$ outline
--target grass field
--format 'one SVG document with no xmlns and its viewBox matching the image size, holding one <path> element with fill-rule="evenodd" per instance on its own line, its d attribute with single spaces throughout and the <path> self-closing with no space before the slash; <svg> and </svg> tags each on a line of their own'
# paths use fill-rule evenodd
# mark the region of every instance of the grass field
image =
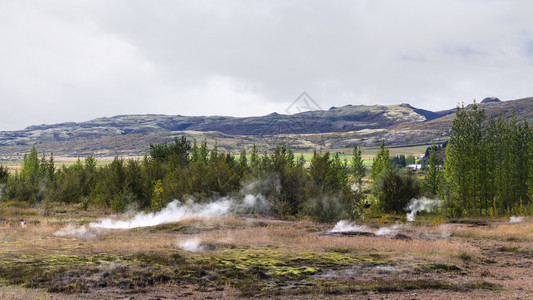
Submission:
<svg viewBox="0 0 533 300">
<path fill-rule="evenodd" d="M 427 147 L 432 145 L 424 145 L 422 146 L 394 147 L 395 148 L 390 147 L 389 150 L 391 156 L 402 155 L 406 156 L 411 155 L 418 157 L 422 154 L 424 154 Z M 378 149 L 376 146 L 371 148 L 362 148 L 362 156 L 366 166 L 370 167 Z M 339 153 L 341 159 L 346 159 L 351 162 L 352 154 L 352 148 L 341 148 L 339 149 L 326 149 L 322 151 L 330 151 L 331 154 Z M 67 166 L 74 165 L 77 161 L 77 157 L 54 157 L 56 167 Z M 22 160 L 13 161 L 7 160 L 5 161 L 0 161 L 0 165 L 7 166 L 11 173 L 13 173 L 21 168 L 22 164 Z M 110 163 L 115 157 L 104 157 L 102 158 L 97 158 L 97 165 L 105 165 Z M 298 157 L 303 154 L 306 161 L 310 162 L 313 156 L 313 152 L 307 152 L 305 153 L 294 153 Z M 136 156 L 134 157 L 123 157 L 126 158 L 142 159 L 142 157 Z"/>
<path fill-rule="evenodd" d="M 396 156 L 403 155 L 407 156 L 412 155 L 417 158 L 421 155 L 425 154 L 426 149 L 432 145 L 423 145 L 421 146 L 393 147 L 389 147 L 390 156 Z M 373 159 L 376 155 L 380 147 L 362 147 L 362 157 L 367 167 L 370 167 Z M 350 162 L 352 158 L 353 152 L 353 148 L 340 148 L 336 149 L 328 149 L 332 154 L 339 153 L 340 159 L 346 159 Z M 303 153 L 305 161 L 309 161 L 312 159 L 313 153 Z"/>
<path fill-rule="evenodd" d="M 74 157 L 54 157 L 54 163 L 57 169 L 63 166 L 68 166 L 72 165 L 76 163 L 78 158 Z M 6 160 L 4 161 L 0 161 L 0 165 L 6 166 L 11 173 L 13 173 L 20 170 L 22 166 L 23 160 Z M 114 158 L 112 157 L 105 157 L 101 158 L 97 158 L 96 163 L 97 161 L 97 166 L 101 166 L 106 165 L 112 162 Z M 136 159 L 142 159 L 142 157 L 130 157 Z M 81 158 L 82 164 L 83 162 L 83 158 Z M 129 156 L 124 158 L 130 158 Z M 46 157 L 48 159 L 50 158 Z"/>
<path fill-rule="evenodd" d="M 533 288 L 529 281 L 533 274 L 533 221 L 527 218 L 518 223 L 510 223 L 506 220 L 464 220 L 460 223 L 443 223 L 440 217 L 425 216 L 415 224 L 384 224 L 377 220 L 366 220 L 366 235 L 340 235 L 326 234 L 336 225 L 301 221 L 275 220 L 257 216 L 229 216 L 213 218 L 186 218 L 179 222 L 132 229 L 97 229 L 86 225 L 106 217 L 129 218 L 121 215 L 110 215 L 99 209 L 81 210 L 75 206 L 28 208 L 22 203 L 5 203 L 0 206 L 0 298 L 15 298 L 66 299 L 87 297 L 101 299 L 125 297 L 166 299 L 180 297 L 197 299 L 257 297 L 280 298 L 321 297 L 343 299 L 357 297 L 371 298 L 418 299 L 446 298 L 461 299 L 484 298 L 531 298 Z"/>
</svg>

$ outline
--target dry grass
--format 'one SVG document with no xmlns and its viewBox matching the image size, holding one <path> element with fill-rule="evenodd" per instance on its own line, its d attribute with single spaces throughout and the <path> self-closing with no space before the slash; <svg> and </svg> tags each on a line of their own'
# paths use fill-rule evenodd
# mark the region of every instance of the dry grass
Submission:
<svg viewBox="0 0 533 300">
<path fill-rule="evenodd" d="M 37 265 L 41 274 L 53 274 L 46 288 L 57 285 L 59 289 L 76 288 L 83 291 L 90 274 L 102 274 L 113 265 L 119 268 L 121 273 L 112 278 L 96 278 L 111 285 L 122 276 L 129 282 L 148 282 L 155 276 L 166 276 L 173 279 L 168 284 L 184 281 L 210 291 L 225 289 L 226 282 L 231 282 L 231 288 L 237 289 L 244 295 L 253 295 L 259 291 L 284 292 L 277 282 L 309 280 L 322 284 L 321 288 L 302 287 L 303 293 L 314 293 L 329 289 L 329 285 L 336 281 L 312 276 L 317 273 L 335 270 L 365 268 L 365 264 L 393 266 L 404 274 L 415 274 L 427 272 L 415 278 L 437 283 L 441 272 L 462 272 L 467 264 L 465 257 L 477 257 L 480 252 L 465 239 L 442 236 L 427 239 L 427 233 L 437 236 L 443 229 L 439 227 L 403 226 L 398 230 L 414 238 L 410 240 L 399 240 L 381 236 L 374 237 L 360 236 L 324 236 L 316 233 L 330 229 L 333 225 L 315 223 L 310 221 L 286 221 L 263 219 L 245 219 L 237 217 L 207 218 L 190 218 L 177 223 L 125 230 L 94 229 L 87 225 L 88 221 L 97 219 L 98 211 L 74 212 L 65 207 L 67 213 L 56 216 L 45 216 L 37 209 L 35 215 L 25 218 L 26 224 L 21 224 L 16 216 L 6 216 L 0 224 L 0 266 L 7 270 L 19 271 L 26 277 L 25 284 L 32 284 L 31 273 L 23 273 L 24 267 L 17 269 L 20 262 L 27 268 L 34 268 L 35 260 L 42 261 Z M 367 273 L 379 289 L 382 281 L 394 283 L 404 275 L 387 275 L 372 269 L 360 269 Z M 179 242 L 197 238 L 206 251 L 188 252 L 178 247 Z M 354 282 L 367 282 L 364 274 L 356 278 L 342 277 L 341 290 L 351 294 Z M 518 224 L 504 225 L 480 228 L 478 234 L 499 234 L 505 227 L 514 228 Z M 64 281 L 61 269 L 66 267 L 70 270 L 74 269 L 71 281 Z M 19 292 L 31 294 L 31 290 L 4 289 L 0 291 L 6 295 Z M 444 280 L 438 288 L 451 288 L 456 285 Z M 414 283 L 398 281 L 399 290 Z M 104 261 L 97 265 L 93 261 Z M 529 227 L 533 229 L 533 224 L 527 223 Z"/>
<path fill-rule="evenodd" d="M 277 224 L 259 228 L 247 228 L 210 233 L 202 238 L 205 242 L 231 244 L 239 248 L 245 247 L 254 248 L 272 248 L 287 252 L 296 252 L 309 251 L 318 253 L 334 249 L 345 249 L 345 251 L 363 255 L 376 254 L 382 254 L 398 260 L 435 261 L 446 263 L 457 262 L 457 256 L 463 252 L 475 253 L 475 249 L 462 241 L 440 240 L 424 240 L 420 239 L 408 240 L 401 240 L 382 237 L 372 237 L 360 236 L 354 237 L 322 236 L 297 230 L 293 224 Z"/>
<path fill-rule="evenodd" d="M 380 237 L 353 237 L 321 236 L 309 231 L 324 230 L 325 226 L 307 221 L 297 222 L 248 221 L 233 217 L 210 219 L 195 218 L 184 220 L 180 223 L 163 225 L 157 227 L 126 230 L 115 230 L 93 229 L 86 225 L 65 225 L 76 218 L 35 218 L 26 220 L 27 224 L 23 226 L 13 217 L 10 222 L 0 224 L 0 253 L 34 253 L 91 254 L 104 252 L 108 253 L 127 254 L 155 251 L 165 251 L 175 249 L 177 241 L 198 237 L 202 242 L 231 245 L 236 248 L 252 248 L 273 249 L 284 252 L 300 252 L 304 251 L 323 252 L 333 248 L 337 248 L 363 255 L 378 253 L 399 259 L 410 259 L 445 262 L 454 260 L 460 252 L 474 253 L 476 250 L 461 241 L 441 239 L 430 240 L 418 239 L 406 241 Z M 72 235 L 57 236 L 56 233 L 67 228 L 73 229 Z M 87 228 L 86 232 L 76 233 L 80 228 Z"/>
<path fill-rule="evenodd" d="M 17 286 L 0 286 L 0 299 L 9 299 L 13 300 L 24 299 L 58 299 L 57 295 L 52 294 L 47 292 L 42 289 L 34 289 L 24 288 Z"/>
<path fill-rule="evenodd" d="M 68 226 L 45 221 L 36 224 L 28 223 L 24 228 L 17 222 L 0 226 L 0 253 L 27 254 L 37 253 L 58 254 L 89 254 L 102 253 L 131 254 L 148 251 L 160 251 L 170 248 L 176 237 L 168 236 L 160 234 L 143 234 L 143 232 L 132 230 L 94 230 L 84 226 L 88 230 L 88 234 L 57 236 L 54 234 Z M 70 225 L 74 229 L 82 228 L 82 226 Z"/>
<path fill-rule="evenodd" d="M 452 230 L 452 233 L 457 236 L 498 240 L 505 241 L 514 241 L 533 242 L 533 220 L 529 218 L 517 223 L 509 223 L 505 221 L 498 223 L 491 224 L 490 226 L 463 226 L 457 227 Z"/>
</svg>

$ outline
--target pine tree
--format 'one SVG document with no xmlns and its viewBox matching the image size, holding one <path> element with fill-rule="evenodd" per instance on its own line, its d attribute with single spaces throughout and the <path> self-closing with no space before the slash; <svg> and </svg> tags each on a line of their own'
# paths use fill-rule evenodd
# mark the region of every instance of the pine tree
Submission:
<svg viewBox="0 0 533 300">
<path fill-rule="evenodd" d="M 161 180 L 157 180 L 153 182 L 153 191 L 151 201 L 151 209 L 154 211 L 158 211 L 162 209 L 164 204 L 163 203 L 163 195 L 164 191 L 163 189 Z"/>
<path fill-rule="evenodd" d="M 209 158 L 210 164 L 212 164 L 213 165 L 217 163 L 218 153 L 218 144 L 216 140 L 215 139 L 215 143 L 213 147 L 213 148 L 210 153 L 210 160 Z"/>
<path fill-rule="evenodd" d="M 533 142 L 530 141 L 528 144 L 528 174 L 527 181 L 528 195 L 529 199 L 533 199 Z"/>
<path fill-rule="evenodd" d="M 9 172 L 8 168 L 2 165 L 0 165 L 0 184 L 5 184 L 8 180 L 9 176 Z M 0 192 L 0 197 L 1 199 L 2 195 Z"/>
<path fill-rule="evenodd" d="M 239 160 L 239 169 L 241 172 L 241 176 L 248 172 L 248 164 L 246 150 L 243 148 L 240 153 Z"/>
<path fill-rule="evenodd" d="M 49 159 L 48 164 L 47 176 L 52 184 L 55 180 L 55 164 L 54 159 L 53 152 L 52 152 Z"/>
<path fill-rule="evenodd" d="M 204 162 L 202 163 L 207 164 L 208 162 L 208 155 L 209 151 L 207 145 L 207 141 L 205 138 L 200 147 L 199 156 L 199 161 Z"/>
<path fill-rule="evenodd" d="M 383 141 L 382 141 L 379 149 L 373 161 L 371 173 L 371 177 L 373 181 L 377 181 L 376 180 L 381 172 L 385 170 L 390 170 L 389 153 L 388 147 L 386 147 Z"/>
<path fill-rule="evenodd" d="M 299 168 L 304 166 L 305 164 L 305 159 L 303 153 L 301 154 L 300 155 L 297 160 L 297 165 Z"/>
<path fill-rule="evenodd" d="M 170 155 L 175 159 L 178 166 L 183 168 L 184 167 L 189 163 L 189 156 L 191 148 L 190 142 L 187 139 L 185 135 L 182 135 L 181 138 L 175 137 L 174 139 L 174 143 L 170 145 L 169 146 Z"/>
<path fill-rule="evenodd" d="M 424 181 L 424 185 L 428 193 L 433 197 L 437 195 L 440 183 L 441 177 L 440 171 L 438 168 L 438 160 L 434 144 L 432 145 L 429 151 L 429 155 L 427 171 L 426 176 Z"/>
<path fill-rule="evenodd" d="M 366 174 L 366 172 L 364 162 L 362 158 L 362 152 L 360 148 L 356 145 L 354 145 L 353 151 L 352 162 L 351 160 L 352 173 L 354 177 L 354 179 L 359 189 L 361 189 L 362 185 L 362 180 Z"/>
<path fill-rule="evenodd" d="M 290 168 L 294 167 L 295 163 L 295 157 L 293 151 L 290 149 L 287 150 L 286 159 L 287 163 L 289 168 Z"/>
<path fill-rule="evenodd" d="M 92 173 L 96 171 L 96 160 L 94 156 L 93 155 L 89 155 L 85 157 L 84 162 L 84 167 L 87 172 Z"/>
<path fill-rule="evenodd" d="M 37 151 L 34 145 L 31 150 L 29 155 L 24 155 L 22 170 L 21 172 L 25 178 L 32 180 L 34 180 L 38 177 L 39 169 L 39 161 Z"/>
<path fill-rule="evenodd" d="M 46 159 L 46 158 L 44 151 L 40 162 L 39 165 L 38 177 L 40 178 L 44 178 L 48 176 L 45 175 L 47 175 L 49 166 L 48 167 L 48 162 Z"/>
<path fill-rule="evenodd" d="M 191 151 L 191 161 L 194 162 L 198 162 L 200 158 L 200 152 L 197 144 L 197 140 L 195 138 L 193 141 L 193 145 Z"/>
<path fill-rule="evenodd" d="M 250 160 L 252 169 L 255 170 L 256 170 L 259 163 L 258 151 L 255 142 L 252 147 L 251 155 Z"/>
</svg>

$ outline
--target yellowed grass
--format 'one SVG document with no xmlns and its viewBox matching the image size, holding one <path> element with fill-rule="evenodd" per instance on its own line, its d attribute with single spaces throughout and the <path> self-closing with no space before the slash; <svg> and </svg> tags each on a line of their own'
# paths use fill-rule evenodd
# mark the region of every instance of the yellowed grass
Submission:
<svg viewBox="0 0 533 300">
<path fill-rule="evenodd" d="M 391 239 L 383 237 L 369 237 L 361 236 L 351 237 L 323 236 L 295 230 L 293 224 L 284 224 L 258 228 L 247 228 L 235 230 L 228 230 L 209 234 L 203 237 L 206 242 L 233 244 L 239 247 L 262 248 L 275 248 L 282 251 L 298 252 L 303 251 L 321 252 L 336 248 L 340 248 L 364 255 L 375 254 L 384 254 L 397 259 L 423 259 L 443 261 L 455 260 L 461 251 L 475 254 L 475 249 L 463 241 L 439 240 L 428 240 L 416 239 L 407 241 Z"/>
<path fill-rule="evenodd" d="M 509 240 L 520 241 L 533 242 L 533 219 L 524 219 L 524 221 L 517 223 L 510 223 L 504 222 L 486 227 L 480 226 L 475 227 L 469 226 L 458 227 L 453 229 L 453 233 L 459 236 L 500 240 L 505 241 Z"/>
<path fill-rule="evenodd" d="M 43 289 L 35 289 L 25 288 L 17 286 L 0 286 L 0 299 L 10 299 L 14 300 L 23 299 L 59 299 L 64 298 L 54 294 L 48 293 Z"/>
<path fill-rule="evenodd" d="M 360 236 L 350 237 L 320 236 L 306 230 L 306 226 L 324 226 L 307 221 L 299 222 L 269 222 L 267 226 L 256 226 L 252 222 L 233 217 L 214 219 L 187 219 L 175 226 L 205 226 L 207 231 L 196 234 L 186 234 L 170 231 L 153 229 L 105 230 L 89 229 L 91 236 L 76 235 L 56 236 L 55 233 L 65 228 L 66 224 L 58 224 L 55 219 L 41 219 L 39 223 L 29 221 L 24 227 L 16 221 L 0 224 L 0 254 L 33 254 L 37 253 L 58 254 L 87 254 L 104 253 L 127 254 L 176 250 L 178 241 L 197 238 L 204 243 L 227 244 L 237 248 L 266 249 L 274 249 L 283 253 L 294 252 L 321 252 L 341 249 L 364 256 L 374 254 L 378 254 L 399 260 L 452 262 L 456 262 L 459 253 L 464 252 L 475 254 L 475 249 L 462 241 L 441 239 L 433 240 L 414 239 L 408 241 L 379 237 L 368 237 Z M 76 230 L 82 226 L 69 225 Z M 209 226 L 215 226 L 212 230 Z"/>
<path fill-rule="evenodd" d="M 428 227 L 403 225 L 398 227 L 399 231 L 414 238 L 410 240 L 399 240 L 383 236 L 376 237 L 358 236 L 332 236 L 318 235 L 315 231 L 331 229 L 333 225 L 315 223 L 310 221 L 289 221 L 262 219 L 245 219 L 237 217 L 207 218 L 190 218 L 178 223 L 161 225 L 156 227 L 121 230 L 92 229 L 87 225 L 74 225 L 86 222 L 85 218 L 94 218 L 97 211 L 89 212 L 70 212 L 60 216 L 44 216 L 40 214 L 26 218 L 27 223 L 21 225 L 16 216 L 5 217 L 0 223 L 0 260 L 5 262 L 5 266 L 10 268 L 21 261 L 45 261 L 42 267 L 55 271 L 63 267 L 59 262 L 64 259 L 77 268 L 100 268 L 93 265 L 84 266 L 84 259 L 110 257 L 102 268 L 107 268 L 107 262 L 132 267 L 135 272 L 152 272 L 144 264 L 152 264 L 151 259 L 156 259 L 154 265 L 163 273 L 172 273 L 185 267 L 191 272 L 208 266 L 217 274 L 237 274 L 238 270 L 260 266 L 271 272 L 284 272 L 285 268 L 298 273 L 301 268 L 316 269 L 326 273 L 330 270 L 349 268 L 370 264 L 391 265 L 402 273 L 387 274 L 371 269 L 371 275 L 393 281 L 407 274 L 416 274 L 428 271 L 429 276 L 437 276 L 437 280 L 450 280 L 445 278 L 457 278 L 464 275 L 453 269 L 446 271 L 446 265 L 458 268 L 462 273 L 485 264 L 480 250 L 471 237 L 497 237 L 521 235 L 521 228 L 527 228 L 528 236 L 533 234 L 533 222 L 528 221 L 518 224 L 496 224 L 492 226 L 472 228 L 468 227 L 455 228 L 449 224 Z M 11 298 L 15 295 L 33 296 L 32 292 L 24 289 L 0 287 L 0 298 Z M 206 250 L 198 252 L 187 252 L 179 247 L 180 241 L 197 239 Z M 183 263 L 179 261 L 172 267 L 166 265 L 169 257 L 183 259 Z M 512 243 L 526 249 L 533 242 Z M 449 237 L 449 233 L 463 234 L 469 238 Z M 445 264 L 442 270 L 430 268 L 436 264 Z M 57 235 L 68 230 L 72 231 L 73 235 Z M 319 279 L 324 284 L 330 284 L 334 281 Z M 219 266 L 224 272 L 216 273 Z M 306 259 L 300 266 L 298 261 Z M 238 276 L 250 275 L 245 272 Z M 226 269 L 230 264 L 234 269 Z"/>
</svg>

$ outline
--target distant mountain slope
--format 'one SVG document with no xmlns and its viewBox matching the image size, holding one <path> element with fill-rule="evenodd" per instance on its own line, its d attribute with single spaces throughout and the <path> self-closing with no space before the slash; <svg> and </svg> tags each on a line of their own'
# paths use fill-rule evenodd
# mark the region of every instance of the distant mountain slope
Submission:
<svg viewBox="0 0 533 300">
<path fill-rule="evenodd" d="M 526 120 L 531 124 L 533 123 L 533 97 L 507 101 L 496 101 L 493 99 L 487 98 L 480 103 L 478 103 L 479 108 L 484 109 L 488 117 L 492 115 L 496 117 L 501 114 L 503 118 L 508 119 L 514 114 L 519 121 Z M 413 123 L 409 124 L 405 123 L 395 127 L 393 129 L 433 130 L 441 130 L 450 131 L 455 114 L 456 109 L 452 109 L 453 113 L 448 114 L 438 118 L 422 123 Z"/>
<path fill-rule="evenodd" d="M 194 117 L 165 115 L 124 115 L 76 123 L 72 122 L 49 125 L 30 126 L 22 130 L 0 132 L 0 158 L 19 157 L 30 149 L 32 145 L 37 144 L 40 150 L 68 156 L 92 153 L 103 156 L 126 155 L 143 155 L 148 149 L 149 143 L 161 142 L 183 134 L 199 139 L 217 140 L 222 149 L 233 151 L 255 143 L 265 150 L 277 143 L 286 143 L 301 151 L 307 151 L 318 147 L 329 148 L 351 147 L 355 144 L 366 146 L 375 146 L 383 140 L 390 145 L 421 144 L 448 139 L 456 109 L 434 112 L 415 108 L 406 103 L 398 105 L 350 105 L 342 107 L 333 107 L 328 110 L 310 111 L 292 115 L 286 115 L 274 113 L 265 116 L 240 118 L 219 116 L 198 116 Z M 510 101 L 500 101 L 494 98 L 486 98 L 480 105 L 488 114 L 499 115 L 509 119 L 513 111 L 519 120 L 525 119 L 533 123 L 533 97 Z"/>
<path fill-rule="evenodd" d="M 304 112 L 292 115 L 284 115 L 275 113 L 264 116 L 243 118 L 216 116 L 204 117 L 196 117 L 164 115 L 123 115 L 77 123 L 72 122 L 48 125 L 37 125 L 28 127 L 23 130 L 4 132 L 0 132 L 0 145 L 26 145 L 50 142 L 84 140 L 132 134 L 145 134 L 178 131 L 216 131 L 231 135 L 267 135 L 285 133 L 305 134 L 312 133 L 343 132 L 367 129 L 376 129 L 407 122 L 422 122 L 436 117 L 435 113 L 414 108 L 406 104 L 385 106 L 381 105 L 367 106 L 360 105 L 335 108 L 328 110 Z"/>
</svg>

